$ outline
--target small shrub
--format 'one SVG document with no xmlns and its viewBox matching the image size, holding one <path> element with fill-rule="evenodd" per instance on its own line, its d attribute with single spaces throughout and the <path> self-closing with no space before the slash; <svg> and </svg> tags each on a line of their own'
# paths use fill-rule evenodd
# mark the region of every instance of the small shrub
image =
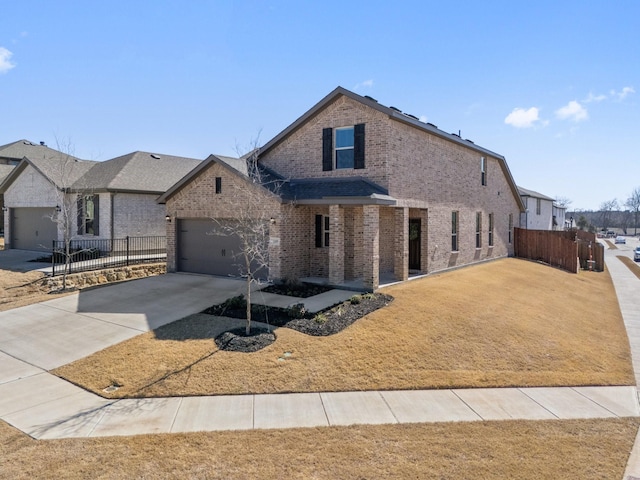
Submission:
<svg viewBox="0 0 640 480">
<path fill-rule="evenodd" d="M 349 300 L 352 305 L 356 305 L 361 303 L 362 300 L 362 296 L 360 295 L 353 295 Z"/>
<path fill-rule="evenodd" d="M 327 317 L 323 313 L 319 313 L 315 315 L 313 319 L 316 323 L 321 324 L 323 324 L 327 322 Z"/>
<path fill-rule="evenodd" d="M 287 312 L 289 317 L 295 319 L 299 319 L 304 318 L 307 313 L 307 309 L 303 303 L 297 303 L 288 307 Z"/>
</svg>

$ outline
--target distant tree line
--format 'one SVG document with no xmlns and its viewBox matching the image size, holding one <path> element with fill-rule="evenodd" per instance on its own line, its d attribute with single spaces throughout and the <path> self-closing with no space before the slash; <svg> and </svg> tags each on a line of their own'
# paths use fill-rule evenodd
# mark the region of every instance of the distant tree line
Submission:
<svg viewBox="0 0 640 480">
<path fill-rule="evenodd" d="M 598 211 L 576 209 L 571 212 L 567 212 L 567 217 L 573 217 L 576 228 L 593 232 L 597 232 L 602 230 L 617 229 L 621 230 L 623 234 L 637 234 L 640 220 L 640 187 L 637 187 L 625 201 L 621 201 L 614 199 L 602 202 Z"/>
</svg>

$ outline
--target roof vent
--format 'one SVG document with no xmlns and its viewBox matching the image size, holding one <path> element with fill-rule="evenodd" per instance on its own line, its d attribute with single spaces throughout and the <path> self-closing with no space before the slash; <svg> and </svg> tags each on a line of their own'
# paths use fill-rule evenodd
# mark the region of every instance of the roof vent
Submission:
<svg viewBox="0 0 640 480">
<path fill-rule="evenodd" d="M 390 106 L 389 108 L 395 111 L 402 113 L 403 112 L 399 109 L 393 106 Z"/>
<path fill-rule="evenodd" d="M 413 115 L 406 113 L 403 114 L 406 115 L 406 116 L 416 120 L 419 120 L 419 118 Z"/>
<path fill-rule="evenodd" d="M 26 145 L 33 145 L 32 143 L 28 141 L 24 141 L 23 144 Z"/>
<path fill-rule="evenodd" d="M 460 137 L 460 134 L 458 133 L 452 132 L 451 135 L 455 136 Z"/>
<path fill-rule="evenodd" d="M 159 155 L 155 154 L 150 154 L 151 157 L 155 159 L 160 159 L 161 157 Z"/>
<path fill-rule="evenodd" d="M 45 142 L 44 141 L 40 141 L 40 145 L 42 146 L 46 146 Z"/>
<path fill-rule="evenodd" d="M 374 98 L 368 95 L 365 95 L 364 98 L 366 98 L 374 102 L 378 103 L 378 101 Z"/>
<path fill-rule="evenodd" d="M 474 144 L 474 142 L 473 141 L 469 139 L 464 139 L 468 142 Z"/>
<path fill-rule="evenodd" d="M 428 125 L 432 127 L 437 129 L 438 128 L 437 125 L 433 124 L 434 123 L 427 122 L 427 126 Z"/>
</svg>

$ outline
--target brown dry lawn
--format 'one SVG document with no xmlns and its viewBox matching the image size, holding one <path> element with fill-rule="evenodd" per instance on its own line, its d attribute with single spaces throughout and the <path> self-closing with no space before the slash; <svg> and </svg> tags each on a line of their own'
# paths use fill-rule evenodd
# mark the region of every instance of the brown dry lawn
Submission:
<svg viewBox="0 0 640 480">
<path fill-rule="evenodd" d="M 617 258 L 624 264 L 625 264 L 629 269 L 636 277 L 640 278 L 640 267 L 635 261 L 628 257 L 623 255 L 617 255 Z"/>
<path fill-rule="evenodd" d="M 608 272 L 571 274 L 532 262 L 514 259 L 504 259 L 437 275 L 383 289 L 396 298 L 389 306 L 365 317 L 338 334 L 328 337 L 312 337 L 284 328 L 277 329 L 277 341 L 269 347 L 251 354 L 217 351 L 213 338 L 217 317 L 195 315 L 104 350 L 84 359 L 57 369 L 54 373 L 104 396 L 103 389 L 112 384 L 122 385 L 111 397 L 198 395 L 295 392 L 525 386 L 599 385 L 634 385 L 634 380 L 626 332 Z"/>
<path fill-rule="evenodd" d="M 577 479 L 621 479 L 640 421 L 636 419 L 609 419 L 604 420 L 543 421 L 531 422 L 519 421 L 339 427 L 303 429 L 159 435 L 46 441 L 37 441 L 0 422 L 0 478 L 21 479 L 59 478 L 70 479 L 117 479 L 144 478 L 239 479 L 270 478 L 383 479 L 432 478 L 443 479 L 502 479 L 538 480 Z"/>
<path fill-rule="evenodd" d="M 323 378 L 340 376 L 345 370 L 321 373 L 322 361 L 325 369 L 367 353 L 375 356 L 368 361 L 358 360 L 357 367 L 381 368 L 406 380 L 405 370 L 416 372 L 425 365 L 432 366 L 430 378 L 474 378 L 483 367 L 469 363 L 477 359 L 485 367 L 500 355 L 511 359 L 488 370 L 505 378 L 531 373 L 554 378 L 573 373 L 577 377 L 601 376 L 628 378 L 616 383 L 631 383 L 627 342 L 608 274 L 586 273 L 575 276 L 527 262 L 508 260 L 444 274 L 385 290 L 397 298 L 390 307 L 367 317 L 340 334 L 326 339 L 307 337 L 279 328 L 277 342 L 269 351 L 251 355 L 216 352 L 209 337 L 211 317 L 186 336 L 191 318 L 157 335 L 150 333 L 116 347 L 129 356 L 116 360 L 118 375 L 147 361 L 152 373 L 143 383 L 179 369 L 208 354 L 212 356 L 199 364 L 224 358 L 217 368 L 242 368 L 243 375 L 258 366 L 272 372 L 269 377 L 280 382 L 280 371 L 306 373 L 308 385 L 318 385 Z M 579 478 L 584 480 L 621 478 L 640 423 L 639 419 L 588 420 L 527 422 L 521 421 L 339 427 L 308 429 L 206 433 L 36 441 L 0 421 L 0 478 L 23 479 L 56 478 L 77 479 L 180 478 L 235 479 L 258 478 L 429 478 L 538 479 Z M 325 348 L 342 348 L 333 364 L 317 351 Z M 174 379 L 180 377 L 184 389 L 194 387 L 180 375 L 174 375 L 160 390 L 176 389 Z M 273 359 L 291 347 L 293 355 L 283 362 Z M 88 362 L 107 359 L 115 353 L 106 351 Z M 99 383 L 112 376 L 101 371 Z M 388 353 L 394 344 L 398 350 L 396 357 Z M 224 377 L 229 387 L 235 385 L 218 372 L 217 381 Z M 603 358 L 607 348 L 615 360 Z M 122 390 L 134 391 L 138 388 L 125 385 Z M 597 297 L 597 313 L 592 302 Z M 200 388 L 207 383 L 198 379 Z M 428 360 L 418 358 L 426 353 Z"/>
</svg>

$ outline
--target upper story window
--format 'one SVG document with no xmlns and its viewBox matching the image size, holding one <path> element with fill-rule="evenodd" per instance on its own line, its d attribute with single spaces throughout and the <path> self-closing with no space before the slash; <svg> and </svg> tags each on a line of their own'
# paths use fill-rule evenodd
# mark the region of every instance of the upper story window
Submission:
<svg viewBox="0 0 640 480">
<path fill-rule="evenodd" d="M 347 168 L 354 168 L 354 127 L 347 127 L 345 128 L 339 128 L 335 129 L 335 163 L 336 169 Z"/>
<path fill-rule="evenodd" d="M 222 188 L 222 177 L 216 177 L 215 180 L 215 193 L 217 194 L 221 194 Z"/>
<path fill-rule="evenodd" d="M 358 124 L 353 126 L 348 126 L 336 128 L 327 128 L 323 129 L 323 160 L 322 167 L 323 171 L 330 171 L 334 169 L 361 169 L 365 168 L 365 124 Z"/>
<path fill-rule="evenodd" d="M 487 183 L 487 166 L 486 157 L 481 157 L 480 161 L 481 177 L 481 185 L 486 187 Z"/>
<path fill-rule="evenodd" d="M 99 235 L 99 206 L 98 195 L 83 195 L 78 197 L 77 204 L 77 231 L 78 235 Z"/>
</svg>

